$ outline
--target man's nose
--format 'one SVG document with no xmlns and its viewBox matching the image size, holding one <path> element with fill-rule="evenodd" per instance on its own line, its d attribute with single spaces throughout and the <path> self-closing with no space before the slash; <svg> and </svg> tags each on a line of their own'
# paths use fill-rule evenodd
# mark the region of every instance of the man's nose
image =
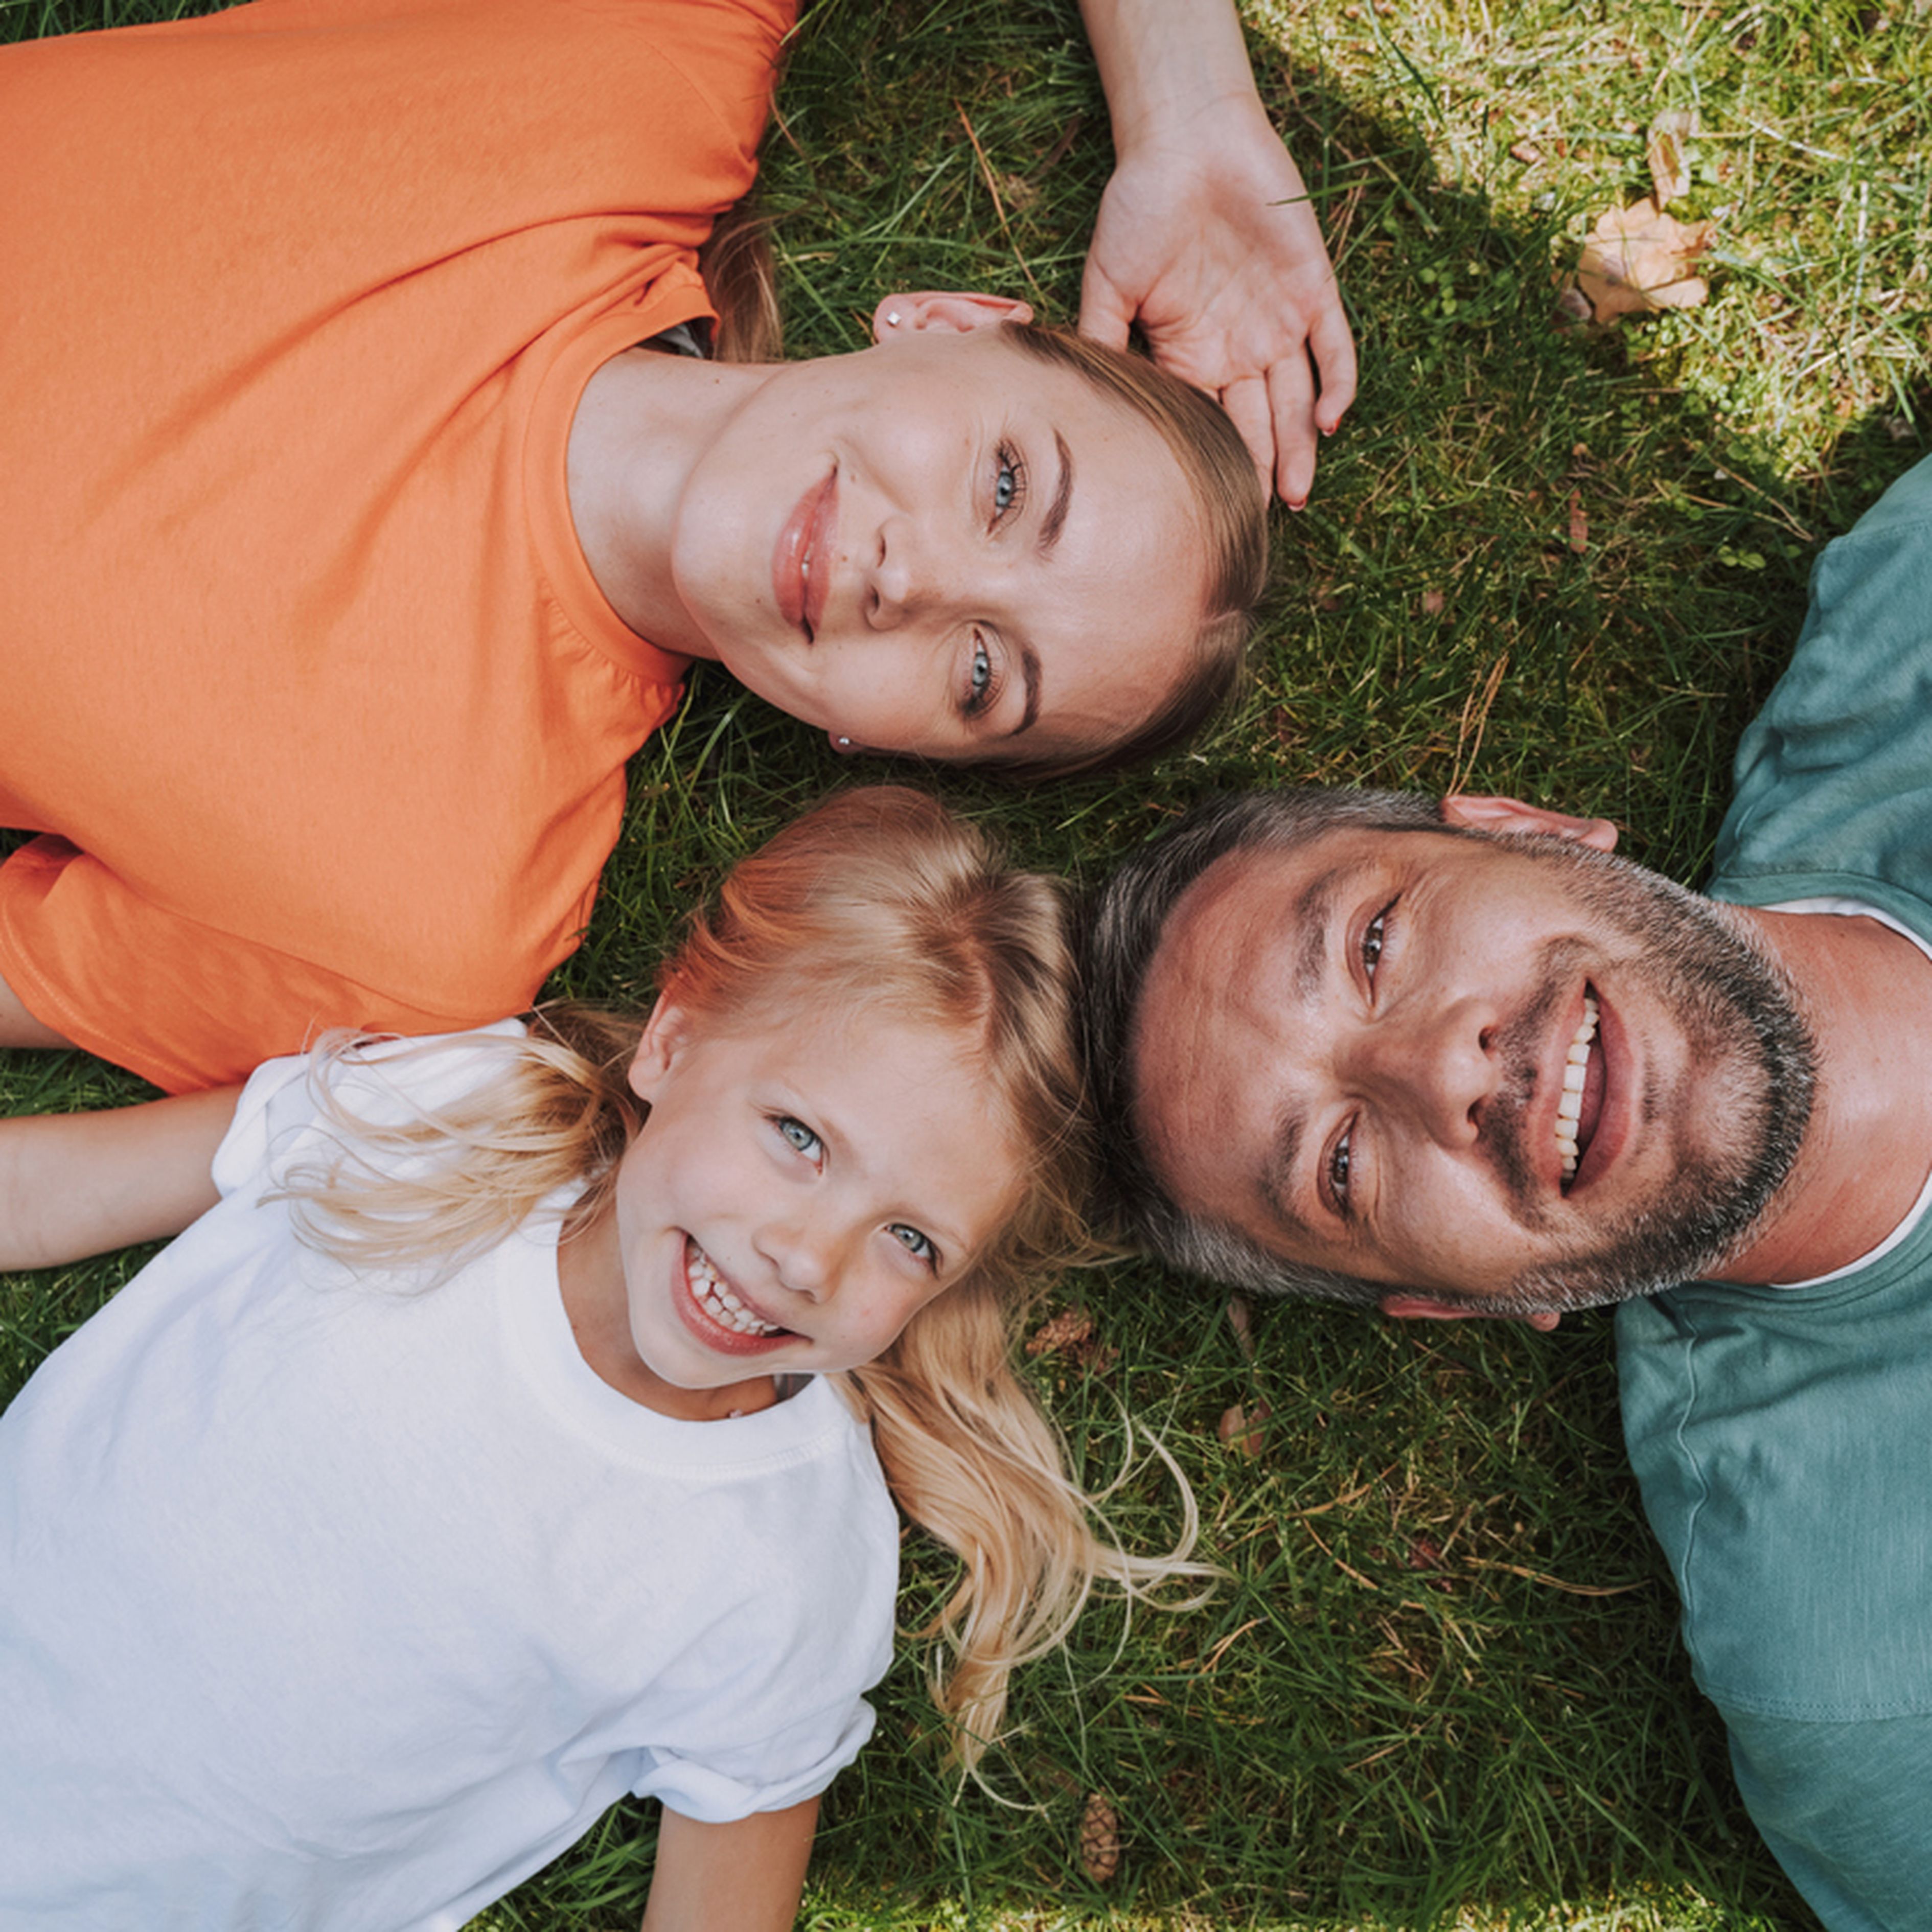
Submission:
<svg viewBox="0 0 1932 1932">
<path fill-rule="evenodd" d="M 1495 1018 L 1487 1002 L 1466 997 L 1366 1027 L 1356 1049 L 1358 1078 L 1384 1106 L 1408 1118 L 1432 1140 L 1450 1148 L 1473 1144 L 1481 1131 L 1483 1111 L 1496 1091 L 1501 1071 L 1494 1052 Z"/>
</svg>

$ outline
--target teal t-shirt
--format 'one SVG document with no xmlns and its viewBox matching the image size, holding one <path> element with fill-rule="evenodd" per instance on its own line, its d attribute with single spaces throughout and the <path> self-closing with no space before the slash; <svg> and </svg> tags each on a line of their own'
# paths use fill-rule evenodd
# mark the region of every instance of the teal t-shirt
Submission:
<svg viewBox="0 0 1932 1932">
<path fill-rule="evenodd" d="M 1798 1290 L 1691 1283 L 1618 1313 L 1623 1424 L 1646 1511 L 1676 1575 L 1695 1677 L 1726 1720 L 1740 1789 L 1768 1844 L 1832 1932 L 1932 1932 L 1932 1214 L 1895 1250 L 1838 1281 Z M 1734 801 L 1720 835 L 1712 896 L 1755 907 L 1828 896 L 1861 899 L 1932 940 L 1932 459 L 1911 471 L 1816 562 L 1807 622 L 1790 666 L 1739 746 Z"/>
</svg>

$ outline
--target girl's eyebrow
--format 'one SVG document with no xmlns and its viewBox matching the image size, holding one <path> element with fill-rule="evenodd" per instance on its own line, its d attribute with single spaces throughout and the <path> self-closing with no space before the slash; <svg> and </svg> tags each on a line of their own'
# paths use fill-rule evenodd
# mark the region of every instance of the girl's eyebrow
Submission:
<svg viewBox="0 0 1932 1932">
<path fill-rule="evenodd" d="M 1036 539 L 1036 550 L 1042 557 L 1050 554 L 1060 539 L 1070 509 L 1074 482 L 1074 466 L 1071 451 L 1062 434 L 1056 428 L 1053 434 L 1060 464 L 1059 476 L 1053 497 L 1041 521 Z"/>
</svg>

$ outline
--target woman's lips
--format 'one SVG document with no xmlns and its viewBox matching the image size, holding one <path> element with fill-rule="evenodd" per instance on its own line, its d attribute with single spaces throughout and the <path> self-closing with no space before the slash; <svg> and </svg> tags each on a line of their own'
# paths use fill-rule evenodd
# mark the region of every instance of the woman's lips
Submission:
<svg viewBox="0 0 1932 1932">
<path fill-rule="evenodd" d="M 821 621 L 830 578 L 837 512 L 837 472 L 836 469 L 804 494 L 782 526 L 774 548 L 772 568 L 773 588 L 780 612 L 788 623 L 804 629 L 808 638 L 814 634 Z"/>
</svg>

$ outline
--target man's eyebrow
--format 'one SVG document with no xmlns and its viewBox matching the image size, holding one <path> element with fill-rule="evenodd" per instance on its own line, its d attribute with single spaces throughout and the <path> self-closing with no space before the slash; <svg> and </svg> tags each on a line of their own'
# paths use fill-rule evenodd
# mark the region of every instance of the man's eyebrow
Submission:
<svg viewBox="0 0 1932 1932">
<path fill-rule="evenodd" d="M 1319 990 L 1328 960 L 1329 928 L 1336 901 L 1349 876 L 1347 868 L 1336 865 L 1318 873 L 1296 896 L 1288 917 L 1294 930 L 1291 990 L 1294 998 L 1306 1002 Z M 1257 1190 L 1271 1218 L 1288 1234 L 1307 1240 L 1313 1238 L 1310 1226 L 1294 1204 L 1296 1176 L 1306 1126 L 1306 1109 L 1300 1102 L 1291 1100 L 1275 1122 Z"/>
<path fill-rule="evenodd" d="M 1059 460 L 1059 475 L 1054 496 L 1042 519 L 1036 541 L 1036 549 L 1042 556 L 1050 554 L 1059 541 L 1069 514 L 1074 485 L 1074 466 L 1071 451 L 1061 433 L 1056 428 L 1053 434 Z"/>
<path fill-rule="evenodd" d="M 1293 1203 L 1296 1174 L 1306 1117 L 1300 1106 L 1292 1105 L 1276 1122 L 1257 1190 L 1272 1220 L 1286 1232 L 1306 1240 L 1312 1238 L 1312 1229 Z"/>
</svg>

